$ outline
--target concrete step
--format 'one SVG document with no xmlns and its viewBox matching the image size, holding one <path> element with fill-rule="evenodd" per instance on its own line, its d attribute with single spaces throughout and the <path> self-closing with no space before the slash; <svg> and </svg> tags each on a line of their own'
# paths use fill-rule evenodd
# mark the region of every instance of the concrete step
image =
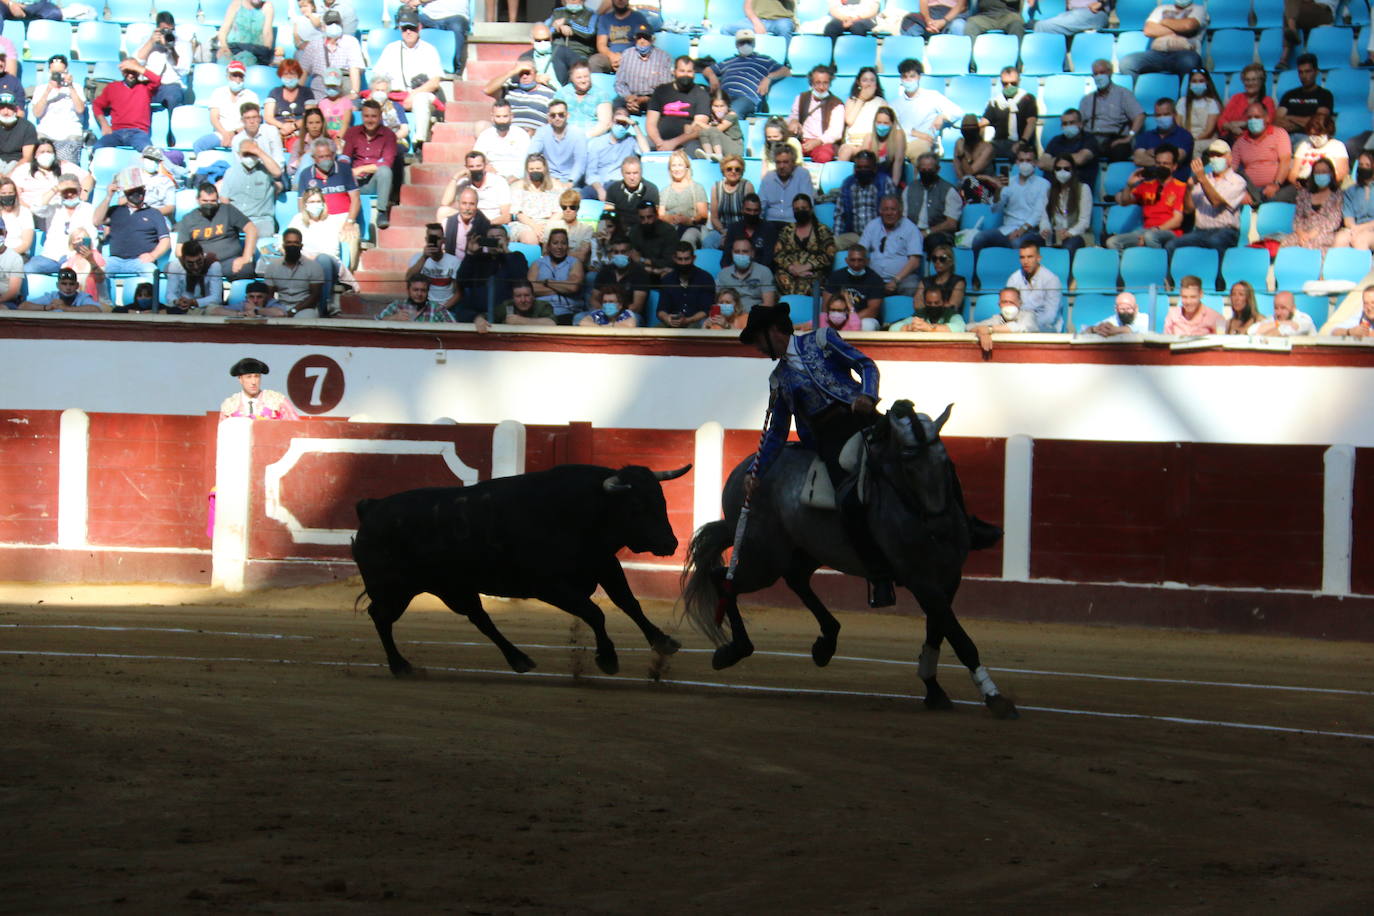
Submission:
<svg viewBox="0 0 1374 916">
<path fill-rule="evenodd" d="M 393 283 L 398 280 L 403 280 L 404 273 L 414 255 L 410 252 L 393 249 L 372 248 L 361 253 L 359 269 L 355 274 L 361 283 L 363 280 L 386 281 Z"/>
<path fill-rule="evenodd" d="M 466 138 L 459 142 L 437 142 L 432 139 L 423 146 L 422 159 L 425 164 L 440 164 L 461 165 L 467 152 L 471 150 L 473 145 L 473 138 Z"/>
<path fill-rule="evenodd" d="M 473 60 L 467 64 L 464 74 L 465 79 L 476 85 L 479 89 L 492 79 L 507 73 L 513 64 L 513 60 Z"/>
<path fill-rule="evenodd" d="M 377 248 L 384 250 L 398 249 L 412 254 L 420 250 L 423 246 L 425 238 L 425 230 L 423 225 L 393 225 L 388 228 L 377 231 Z M 430 217 L 433 217 L 433 208 L 427 208 Z M 393 212 L 393 218 L 396 211 L 400 207 L 394 207 Z M 431 222 L 427 218 L 424 223 Z"/>
<path fill-rule="evenodd" d="M 515 23 L 517 30 L 510 30 L 512 24 L 502 23 L 502 28 L 512 31 L 508 40 L 495 41 L 491 40 L 470 40 L 468 45 L 470 58 L 480 61 L 489 61 L 496 60 L 513 62 L 524 52 L 530 50 L 529 31 L 528 24 Z M 484 27 L 492 24 L 484 24 Z"/>
<path fill-rule="evenodd" d="M 423 162 L 409 166 L 408 185 L 434 185 L 441 186 L 450 180 L 455 170 L 451 164 Z"/>
<path fill-rule="evenodd" d="M 396 212 L 403 207 L 422 207 L 431 212 L 439 205 L 443 191 L 443 185 L 428 185 L 408 184 L 400 187 L 400 205 L 392 208 L 393 218 Z"/>
<path fill-rule="evenodd" d="M 483 90 L 488 77 L 479 82 L 473 76 L 466 76 L 465 80 L 450 82 L 452 93 L 447 96 L 451 101 L 470 102 L 483 102 L 490 107 L 492 99 Z"/>
<path fill-rule="evenodd" d="M 434 125 L 431 130 L 431 142 L 457 142 L 461 140 L 471 141 L 476 135 L 474 122 L 460 121 L 444 121 Z"/>
<path fill-rule="evenodd" d="M 451 101 L 446 105 L 444 116 L 445 122 L 475 122 L 481 120 L 489 120 L 491 115 L 491 101 L 488 97 L 485 101 Z"/>
<path fill-rule="evenodd" d="M 392 207 L 389 214 L 389 223 L 391 227 L 403 228 L 414 227 L 421 227 L 434 220 L 434 213 L 439 199 L 436 193 L 435 203 L 428 205 L 417 205 L 409 204 L 404 201 L 400 204 Z"/>
</svg>

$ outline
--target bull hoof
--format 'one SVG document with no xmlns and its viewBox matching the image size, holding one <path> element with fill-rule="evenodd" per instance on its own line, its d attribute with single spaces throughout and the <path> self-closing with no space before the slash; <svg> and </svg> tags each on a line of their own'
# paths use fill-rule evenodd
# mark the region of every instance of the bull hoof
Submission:
<svg viewBox="0 0 1374 916">
<path fill-rule="evenodd" d="M 676 653 L 681 647 L 680 642 L 674 638 L 665 634 L 658 637 L 651 644 L 652 649 L 660 655 L 667 656 Z"/>
<path fill-rule="evenodd" d="M 713 655 L 712 666 L 714 670 L 722 670 L 732 666 L 741 660 L 753 654 L 754 649 L 751 643 L 738 644 L 733 642 L 717 648 Z"/>
<path fill-rule="evenodd" d="M 534 661 L 521 652 L 519 655 L 508 657 L 508 663 L 514 672 L 518 673 L 525 673 L 537 667 Z"/>
<path fill-rule="evenodd" d="M 610 675 L 614 675 L 618 673 L 620 668 L 617 654 L 613 651 L 603 653 L 596 654 L 595 660 L 598 667 L 604 674 Z"/>
<path fill-rule="evenodd" d="M 953 710 L 953 704 L 947 694 L 939 684 L 933 681 L 926 684 L 926 695 L 923 700 L 924 708 L 934 711 Z"/>
<path fill-rule="evenodd" d="M 997 719 L 1012 720 L 1019 719 L 1019 713 L 1015 705 L 1011 700 L 1000 694 L 994 694 L 986 698 L 985 703 Z"/>
<path fill-rule="evenodd" d="M 835 654 L 837 646 L 837 636 L 821 634 L 813 644 L 811 652 L 814 663 L 817 667 L 826 667 Z"/>
</svg>

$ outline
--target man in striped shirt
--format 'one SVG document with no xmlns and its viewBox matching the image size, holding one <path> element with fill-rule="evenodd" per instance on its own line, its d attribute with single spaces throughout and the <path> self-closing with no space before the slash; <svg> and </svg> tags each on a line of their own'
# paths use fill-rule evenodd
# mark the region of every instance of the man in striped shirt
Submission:
<svg viewBox="0 0 1374 916">
<path fill-rule="evenodd" d="M 627 110 L 635 115 L 644 113 L 655 89 L 673 79 L 673 61 L 666 51 L 653 44 L 653 31 L 647 27 L 641 27 L 634 34 L 633 47 L 622 55 L 614 90 L 618 97 L 624 100 Z"/>
<path fill-rule="evenodd" d="M 737 56 L 712 65 L 704 71 L 712 91 L 723 89 L 729 95 L 732 108 L 742 120 L 754 114 L 772 83 L 790 75 L 790 69 L 767 56 L 755 54 L 756 36 L 752 30 L 744 29 L 736 33 Z"/>
</svg>

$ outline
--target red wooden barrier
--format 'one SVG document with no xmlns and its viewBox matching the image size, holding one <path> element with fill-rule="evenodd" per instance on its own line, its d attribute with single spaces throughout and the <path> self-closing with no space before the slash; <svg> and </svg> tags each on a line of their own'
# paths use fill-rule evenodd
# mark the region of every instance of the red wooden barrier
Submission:
<svg viewBox="0 0 1374 916">
<path fill-rule="evenodd" d="M 0 411 L 0 493 L 5 494 L 5 504 L 0 514 L 0 542 L 23 544 L 53 544 L 57 537 L 60 411 Z"/>
</svg>

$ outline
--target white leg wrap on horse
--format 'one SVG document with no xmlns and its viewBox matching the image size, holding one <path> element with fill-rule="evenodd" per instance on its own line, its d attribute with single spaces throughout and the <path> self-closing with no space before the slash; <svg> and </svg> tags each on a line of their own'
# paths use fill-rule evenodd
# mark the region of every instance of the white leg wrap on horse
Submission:
<svg viewBox="0 0 1374 916">
<path fill-rule="evenodd" d="M 920 654 L 918 666 L 918 675 L 924 682 L 935 678 L 939 662 L 940 648 L 924 644 Z"/>
<path fill-rule="evenodd" d="M 971 679 L 984 698 L 997 695 L 999 692 L 995 684 L 988 673 L 985 666 L 981 665 L 971 673 Z"/>
</svg>

